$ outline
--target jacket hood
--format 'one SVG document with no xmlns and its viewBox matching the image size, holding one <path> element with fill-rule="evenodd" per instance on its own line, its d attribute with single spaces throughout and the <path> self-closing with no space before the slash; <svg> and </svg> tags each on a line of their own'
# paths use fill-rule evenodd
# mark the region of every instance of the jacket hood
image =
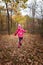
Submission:
<svg viewBox="0 0 43 65">
<path fill-rule="evenodd" d="M 21 29 L 22 28 L 21 24 L 18 24 L 18 29 Z"/>
</svg>

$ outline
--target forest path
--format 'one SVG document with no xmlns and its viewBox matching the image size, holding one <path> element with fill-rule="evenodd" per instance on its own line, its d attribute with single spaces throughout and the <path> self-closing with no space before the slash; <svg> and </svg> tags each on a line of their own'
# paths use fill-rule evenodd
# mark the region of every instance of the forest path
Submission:
<svg viewBox="0 0 43 65">
<path fill-rule="evenodd" d="M 18 46 L 18 37 L 13 35 L 0 35 L 0 65 L 43 65 L 43 39 L 39 36 L 41 35 L 39 35 L 25 34 L 24 37 L 22 44 L 22 45 L 19 49 Z"/>
</svg>

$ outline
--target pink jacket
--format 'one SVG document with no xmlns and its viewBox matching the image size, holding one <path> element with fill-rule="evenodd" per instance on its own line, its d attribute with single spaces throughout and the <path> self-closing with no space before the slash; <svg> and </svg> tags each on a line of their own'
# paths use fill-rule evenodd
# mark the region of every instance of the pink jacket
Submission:
<svg viewBox="0 0 43 65">
<path fill-rule="evenodd" d="M 16 33 L 15 34 L 15 35 L 18 34 L 18 37 L 23 37 L 23 34 L 27 31 L 25 30 L 21 28 L 22 29 L 17 29 Z"/>
</svg>

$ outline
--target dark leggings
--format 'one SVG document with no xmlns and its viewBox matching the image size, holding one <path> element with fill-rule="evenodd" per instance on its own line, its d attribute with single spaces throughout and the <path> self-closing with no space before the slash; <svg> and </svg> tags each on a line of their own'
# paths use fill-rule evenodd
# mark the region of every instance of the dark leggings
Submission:
<svg viewBox="0 0 43 65">
<path fill-rule="evenodd" d="M 19 37 L 19 42 L 21 45 L 21 42 L 23 38 L 24 37 Z"/>
</svg>

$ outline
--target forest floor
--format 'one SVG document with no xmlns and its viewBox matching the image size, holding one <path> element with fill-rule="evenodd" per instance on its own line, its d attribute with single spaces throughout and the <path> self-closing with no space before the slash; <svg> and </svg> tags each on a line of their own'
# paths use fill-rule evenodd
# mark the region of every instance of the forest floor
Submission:
<svg viewBox="0 0 43 65">
<path fill-rule="evenodd" d="M 17 36 L 9 35 L 0 35 L 0 65 L 43 65 L 43 38 L 39 37 L 41 36 L 39 35 L 25 34 L 24 37 L 22 44 L 22 45 L 19 49 L 18 46 L 18 37 Z"/>
</svg>

